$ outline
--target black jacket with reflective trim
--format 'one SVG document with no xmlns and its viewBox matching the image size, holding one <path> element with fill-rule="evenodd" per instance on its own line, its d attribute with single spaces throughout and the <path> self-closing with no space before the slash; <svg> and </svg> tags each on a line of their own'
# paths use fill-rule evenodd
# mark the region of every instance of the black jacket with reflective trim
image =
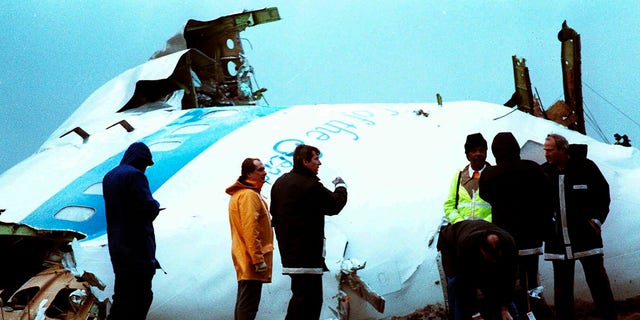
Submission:
<svg viewBox="0 0 640 320">
<path fill-rule="evenodd" d="M 609 213 L 610 196 L 608 183 L 595 163 L 587 158 L 579 158 L 571 157 L 565 166 L 565 170 L 561 172 L 557 170 L 556 166 L 546 163 L 541 166 L 553 184 L 552 191 L 554 195 L 555 221 L 554 237 L 545 243 L 545 259 L 576 259 L 581 257 L 603 253 L 603 244 L 599 228 L 594 227 L 591 223 L 592 219 L 597 219 L 600 223 L 604 223 Z M 565 195 L 565 208 L 560 208 L 560 194 Z M 563 183 L 564 189 L 560 186 L 560 175 L 564 175 Z M 563 231 L 563 222 L 567 229 Z"/>
<path fill-rule="evenodd" d="M 480 196 L 492 205 L 492 222 L 509 233 L 515 240 L 521 256 L 542 254 L 542 242 L 551 234 L 553 227 L 553 215 L 549 183 L 543 171 L 537 163 L 520 158 L 520 147 L 514 136 L 509 131 L 497 134 L 492 143 L 492 151 L 496 159 L 496 165 L 485 169 L 479 180 L 480 188 Z"/>
<path fill-rule="evenodd" d="M 331 191 L 324 186 L 316 175 L 311 170 L 294 168 L 291 172 L 283 174 L 274 184 L 271 190 L 271 204 L 272 224 L 274 228 L 283 265 L 283 273 L 321 273 L 328 270 L 324 261 L 324 215 L 337 215 L 347 203 L 347 188 L 338 186 L 335 191 Z"/>
</svg>

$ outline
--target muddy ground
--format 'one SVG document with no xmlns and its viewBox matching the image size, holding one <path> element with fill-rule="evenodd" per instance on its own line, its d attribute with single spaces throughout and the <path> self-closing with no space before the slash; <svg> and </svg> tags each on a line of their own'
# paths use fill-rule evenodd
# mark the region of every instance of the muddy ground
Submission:
<svg viewBox="0 0 640 320">
<path fill-rule="evenodd" d="M 448 320 L 444 308 L 441 304 L 437 306 L 428 306 L 413 313 L 405 316 L 392 317 L 391 320 Z M 617 302 L 618 320 L 640 320 L 640 296 L 623 302 Z M 599 317 L 594 316 L 594 305 L 590 302 L 576 302 L 576 311 L 578 316 L 578 320 L 599 320 Z M 534 309 L 534 315 L 536 320 L 557 320 L 549 313 L 552 312 L 548 307 L 542 307 L 542 309 Z"/>
</svg>

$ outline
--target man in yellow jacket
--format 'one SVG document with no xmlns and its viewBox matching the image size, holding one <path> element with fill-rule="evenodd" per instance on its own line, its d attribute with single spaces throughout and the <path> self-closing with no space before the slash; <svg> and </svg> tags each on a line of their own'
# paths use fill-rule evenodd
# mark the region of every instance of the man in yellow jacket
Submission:
<svg viewBox="0 0 640 320">
<path fill-rule="evenodd" d="M 445 216 L 449 223 L 453 224 L 465 220 L 485 220 L 492 223 L 492 216 L 491 205 L 484 200 L 480 198 L 478 189 L 479 183 L 479 178 L 484 169 L 491 165 L 486 161 L 488 145 L 480 132 L 468 135 L 464 146 L 466 158 L 470 161 L 461 171 L 457 171 L 451 183 L 448 196 L 444 203 L 444 208 Z"/>
<path fill-rule="evenodd" d="M 271 283 L 272 278 L 273 242 L 273 233 L 267 204 L 260 193 L 266 177 L 265 167 L 259 159 L 253 158 L 248 158 L 243 161 L 241 168 L 241 175 L 235 183 L 226 189 L 226 193 L 230 195 L 229 210 L 232 244 L 232 258 L 237 273 L 238 287 L 235 311 L 235 320 L 255 319 L 261 298 L 262 283 Z"/>
</svg>

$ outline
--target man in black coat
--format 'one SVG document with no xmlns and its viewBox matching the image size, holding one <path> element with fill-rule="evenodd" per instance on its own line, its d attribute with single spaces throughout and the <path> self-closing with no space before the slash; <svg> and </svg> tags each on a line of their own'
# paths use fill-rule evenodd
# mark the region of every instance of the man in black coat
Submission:
<svg viewBox="0 0 640 320">
<path fill-rule="evenodd" d="M 601 228 L 609 212 L 610 196 L 608 183 L 594 162 L 586 158 L 586 146 L 573 145 L 569 146 L 568 141 L 563 136 L 556 134 L 548 134 L 544 144 L 544 150 L 547 161 L 542 166 L 552 183 L 553 203 L 555 211 L 555 227 L 553 236 L 545 243 L 545 260 L 553 261 L 555 305 L 558 319 L 575 320 L 574 299 L 574 285 L 575 259 L 579 260 L 584 270 L 586 280 L 598 312 L 602 319 L 609 320 L 616 319 L 613 294 L 604 264 Z"/>
<path fill-rule="evenodd" d="M 291 284 L 292 296 L 289 302 L 286 319 L 293 320 L 319 319 L 323 300 L 322 283 L 322 274 L 329 269 L 325 266 L 324 253 L 325 236 L 324 231 L 324 215 L 337 215 L 347 203 L 347 193 L 346 184 L 339 176 L 333 180 L 335 190 L 331 191 L 324 187 L 317 175 L 321 162 L 319 158 L 320 150 L 312 146 L 301 144 L 296 147 L 293 157 L 294 162 L 293 169 L 276 180 L 271 190 L 271 206 L 272 222 L 278 242 L 283 268 L 283 274 L 288 274 L 291 278 Z"/>
<path fill-rule="evenodd" d="M 491 148 L 496 161 L 496 166 L 489 167 L 480 178 L 480 196 L 492 205 L 493 223 L 507 231 L 515 240 L 518 251 L 518 273 L 519 283 L 517 287 L 516 302 L 520 316 L 524 317 L 530 309 L 527 296 L 527 290 L 538 287 L 539 256 L 543 253 L 542 244 L 545 237 L 549 235 L 552 227 L 552 221 L 551 195 L 548 181 L 544 173 L 538 164 L 532 161 L 520 159 L 520 147 L 516 139 L 511 132 L 500 132 L 494 137 Z"/>
<path fill-rule="evenodd" d="M 152 287 L 152 279 L 159 264 L 155 258 L 156 246 L 153 222 L 159 213 L 159 203 L 153 198 L 145 172 L 146 168 L 154 164 L 149 148 L 143 142 L 137 142 L 130 145 L 126 151 L 119 165 L 107 173 L 103 179 L 103 193 L 105 204 L 107 225 L 108 245 L 115 277 L 113 302 L 109 316 L 109 320 L 144 320 L 151 304 L 153 298 Z"/>
</svg>

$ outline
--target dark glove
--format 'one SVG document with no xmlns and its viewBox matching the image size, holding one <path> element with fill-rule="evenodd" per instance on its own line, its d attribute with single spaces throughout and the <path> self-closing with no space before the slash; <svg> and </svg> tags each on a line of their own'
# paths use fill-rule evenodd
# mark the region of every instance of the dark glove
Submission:
<svg viewBox="0 0 640 320">
<path fill-rule="evenodd" d="M 331 182 L 333 183 L 335 187 L 347 187 L 345 182 L 344 181 L 341 177 L 337 177 Z"/>
<path fill-rule="evenodd" d="M 266 262 L 262 261 L 264 262 L 259 263 L 254 265 L 256 273 L 257 272 L 262 273 L 266 271 L 267 271 L 267 266 Z"/>
</svg>

